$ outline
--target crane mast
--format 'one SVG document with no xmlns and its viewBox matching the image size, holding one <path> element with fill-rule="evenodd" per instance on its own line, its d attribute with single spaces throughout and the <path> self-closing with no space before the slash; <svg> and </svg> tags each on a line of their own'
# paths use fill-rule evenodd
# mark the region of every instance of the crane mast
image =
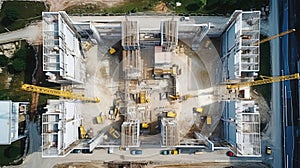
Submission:
<svg viewBox="0 0 300 168">
<path fill-rule="evenodd" d="M 46 94 L 51 95 L 62 97 L 63 97 L 67 99 L 75 99 L 84 101 L 97 103 L 101 101 L 100 100 L 99 98 L 93 98 L 85 97 L 84 95 L 80 94 L 78 94 L 67 91 L 60 90 L 47 88 L 46 87 L 34 86 L 36 85 L 23 84 L 21 88 L 22 88 L 22 90 L 38 93 Z"/>
<path fill-rule="evenodd" d="M 260 80 L 253 81 L 247 82 L 243 82 L 235 84 L 229 84 L 227 85 L 227 89 L 237 89 L 242 87 L 246 87 L 260 85 L 271 83 L 283 81 L 289 80 L 300 79 L 300 77 L 299 73 L 296 73 L 294 74 L 282 76 L 278 76 L 272 77 L 261 76 L 262 79 Z"/>
</svg>

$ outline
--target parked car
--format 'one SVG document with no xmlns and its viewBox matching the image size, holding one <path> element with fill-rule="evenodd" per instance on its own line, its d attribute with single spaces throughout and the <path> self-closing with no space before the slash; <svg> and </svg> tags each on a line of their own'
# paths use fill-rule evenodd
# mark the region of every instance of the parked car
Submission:
<svg viewBox="0 0 300 168">
<path fill-rule="evenodd" d="M 92 151 L 91 151 L 88 149 L 82 149 L 82 153 L 89 154 L 94 152 Z"/>
<path fill-rule="evenodd" d="M 235 155 L 232 151 L 228 151 L 227 150 L 226 155 L 230 157 L 234 157 Z"/>
<path fill-rule="evenodd" d="M 80 153 L 81 151 L 81 149 L 73 149 L 71 153 Z"/>
<path fill-rule="evenodd" d="M 272 153 L 271 147 L 267 146 L 266 149 L 266 154 L 271 155 Z"/>
<path fill-rule="evenodd" d="M 130 154 L 135 155 L 141 155 L 142 154 L 142 150 L 132 150 L 131 149 Z"/>
<path fill-rule="evenodd" d="M 179 153 L 179 151 L 177 150 L 172 150 L 170 151 L 172 155 L 178 155 Z"/>
<path fill-rule="evenodd" d="M 170 154 L 169 150 L 161 150 L 160 153 L 162 155 L 166 155 Z"/>
</svg>

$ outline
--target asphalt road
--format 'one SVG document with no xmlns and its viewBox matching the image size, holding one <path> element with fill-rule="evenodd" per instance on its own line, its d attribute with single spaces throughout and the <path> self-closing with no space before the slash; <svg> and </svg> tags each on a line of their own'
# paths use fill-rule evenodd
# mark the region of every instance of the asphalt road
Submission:
<svg viewBox="0 0 300 168">
<path fill-rule="evenodd" d="M 17 30 L 15 31 L 11 31 L 4 33 L 0 34 L 0 43 L 4 43 L 13 41 L 17 41 L 21 39 L 22 40 L 26 40 L 30 43 L 42 42 L 41 41 L 41 34 L 42 36 L 41 27 L 41 23 L 34 23 L 29 26 L 22 29 Z"/>
<path fill-rule="evenodd" d="M 277 168 L 281 168 L 283 163 L 282 162 L 282 127 L 281 106 L 281 95 L 279 91 L 281 89 L 280 87 L 280 83 L 273 83 L 272 86 L 272 100 L 271 107 L 272 115 L 270 127 L 271 127 L 271 147 L 273 152 L 273 156 L 272 167 Z M 280 57 L 279 52 L 280 54 L 279 45 L 279 38 L 276 38 L 270 42 L 271 48 L 271 54 L 272 58 L 271 62 L 272 66 L 272 76 L 276 76 L 280 75 Z M 278 1 L 276 0 L 272 0 L 271 3 L 271 11 L 269 19 L 270 29 L 270 34 L 274 35 L 279 33 L 278 24 L 279 26 L 278 19 L 279 19 L 278 14 Z M 262 145 L 262 152 L 264 148 Z"/>
</svg>

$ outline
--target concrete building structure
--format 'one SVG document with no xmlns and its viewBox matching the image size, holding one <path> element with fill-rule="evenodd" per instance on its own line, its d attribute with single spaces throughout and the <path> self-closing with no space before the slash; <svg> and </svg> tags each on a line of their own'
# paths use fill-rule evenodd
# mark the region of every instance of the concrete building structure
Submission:
<svg viewBox="0 0 300 168">
<path fill-rule="evenodd" d="M 225 108 L 222 116 L 223 128 L 223 132 L 224 138 L 227 142 L 231 144 L 236 153 L 237 156 L 244 157 L 261 157 L 261 150 L 260 127 L 260 115 L 258 109 L 258 107 L 253 100 L 246 100 L 244 101 L 234 101 L 225 103 Z"/>
<path fill-rule="evenodd" d="M 25 114 L 27 113 L 28 107 L 27 107 L 29 103 L 27 102 L 13 102 L 10 100 L 1 100 L 0 103 L 0 128 L 2 129 L 0 132 L 0 145 L 9 145 L 14 142 L 24 137 L 25 137 L 25 135 L 20 133 L 19 130 L 19 123 L 25 120 Z"/>
<path fill-rule="evenodd" d="M 139 147 L 140 145 L 139 135 L 140 133 L 140 124 L 139 120 L 131 120 L 127 122 L 123 122 L 122 126 L 121 127 L 121 146 L 126 147 Z"/>
<path fill-rule="evenodd" d="M 177 123 L 174 119 L 170 119 L 164 118 L 161 121 L 161 146 L 164 147 L 173 147 L 177 145 L 179 145 L 179 138 L 178 127 Z"/>
<path fill-rule="evenodd" d="M 255 45 L 253 44 L 259 41 L 260 33 L 260 11 L 246 11 L 236 10 L 232 15 L 227 23 L 227 27 L 223 33 L 221 37 L 221 58 L 224 66 L 223 73 L 224 81 L 232 80 L 236 80 L 247 77 L 249 78 L 257 76 L 257 72 L 259 71 L 259 45 Z"/>
<path fill-rule="evenodd" d="M 73 22 L 65 12 L 45 12 L 43 16 L 43 38 L 44 42 L 43 55 L 43 67 L 52 82 L 64 84 L 81 84 L 85 82 L 85 54 L 81 47 L 82 41 L 91 41 L 95 44 L 107 39 L 121 38 L 120 58 L 122 59 L 121 68 L 123 81 L 119 90 L 122 96 L 118 97 L 121 102 L 122 106 L 113 108 L 120 110 L 119 115 L 123 117 L 124 121 L 121 125 L 121 144 L 116 144 L 127 147 L 139 147 L 140 123 L 152 123 L 160 114 L 151 115 L 157 111 L 151 111 L 147 104 L 153 105 L 146 98 L 153 88 L 143 85 L 147 79 L 142 79 L 149 74 L 152 83 L 158 83 L 156 79 L 167 79 L 169 88 L 164 90 L 163 94 L 167 93 L 174 97 L 178 95 L 179 84 L 175 76 L 180 73 L 173 73 L 178 67 L 172 65 L 172 58 L 180 39 L 191 46 L 192 50 L 198 50 L 202 39 L 209 33 L 211 23 L 196 24 L 185 22 L 179 22 L 173 19 L 162 20 L 147 27 L 139 25 L 140 20 L 127 17 L 117 20 Z M 260 12 L 254 11 L 249 12 L 235 11 L 229 20 L 221 37 L 221 57 L 224 67 L 224 82 L 230 80 L 234 81 L 243 79 L 250 80 L 259 72 L 259 46 L 252 45 L 259 40 Z M 75 109 L 75 103 L 68 102 L 61 100 L 50 100 L 47 113 L 43 115 L 43 157 L 50 157 L 65 156 L 79 138 L 78 129 L 81 120 Z M 224 129 L 224 137 L 236 150 L 238 156 L 260 156 L 259 114 L 255 106 L 251 101 L 244 100 L 231 102 L 227 105 L 223 115 Z M 178 125 L 176 120 L 165 117 L 161 121 L 161 146 L 169 148 L 180 144 Z M 208 137 L 201 137 L 199 131 L 196 135 L 198 140 L 202 140 L 213 152 L 214 146 Z M 93 144 L 89 149 L 94 149 L 97 145 L 96 139 L 103 141 L 103 136 L 107 133 L 103 132 L 93 140 Z M 249 92 L 244 92 L 244 99 L 250 99 Z M 143 100 L 139 94 L 142 92 L 147 93 Z M 104 46 L 101 50 L 106 51 L 112 46 Z M 250 110 L 237 110 L 247 106 Z M 144 67 L 144 62 L 148 63 L 148 67 Z M 166 103 L 170 97 L 165 96 Z M 149 49 L 143 54 L 144 48 Z M 155 78 L 155 71 L 159 77 Z M 157 92 L 162 91 L 156 88 Z M 250 103 L 245 106 L 245 102 Z"/>
<path fill-rule="evenodd" d="M 42 12 L 43 22 L 43 70 L 49 77 L 49 81 L 57 83 L 73 84 L 81 84 L 85 82 L 85 71 L 84 54 L 81 48 L 80 34 L 77 31 L 68 15 L 64 12 Z"/>
<path fill-rule="evenodd" d="M 81 118 L 78 111 L 76 107 L 76 102 L 72 102 L 68 100 L 48 100 L 48 103 L 46 107 L 47 111 L 43 114 L 42 119 L 42 157 L 60 157 L 64 156 L 70 152 L 72 148 L 69 147 L 77 143 L 76 142 L 79 138 L 79 132 L 78 130 L 81 124 Z"/>
</svg>

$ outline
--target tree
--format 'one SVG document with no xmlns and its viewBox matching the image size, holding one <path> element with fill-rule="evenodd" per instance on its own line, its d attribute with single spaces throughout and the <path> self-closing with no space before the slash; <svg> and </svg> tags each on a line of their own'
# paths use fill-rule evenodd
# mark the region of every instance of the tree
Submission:
<svg viewBox="0 0 300 168">
<path fill-rule="evenodd" d="M 24 59 L 20 58 L 17 58 L 13 60 L 12 65 L 14 70 L 18 72 L 20 72 L 24 70 L 25 70 L 26 66 L 26 63 Z"/>
<path fill-rule="evenodd" d="M 3 67 L 7 66 L 7 65 L 9 61 L 8 57 L 7 57 L 4 55 L 0 55 L 0 66 Z"/>
<path fill-rule="evenodd" d="M 1 24 L 4 26 L 8 26 L 14 23 L 16 19 L 17 20 L 18 19 L 20 15 L 19 15 L 18 11 L 11 9 L 6 9 L 4 12 L 4 16 L 2 20 L 1 19 Z"/>
</svg>

